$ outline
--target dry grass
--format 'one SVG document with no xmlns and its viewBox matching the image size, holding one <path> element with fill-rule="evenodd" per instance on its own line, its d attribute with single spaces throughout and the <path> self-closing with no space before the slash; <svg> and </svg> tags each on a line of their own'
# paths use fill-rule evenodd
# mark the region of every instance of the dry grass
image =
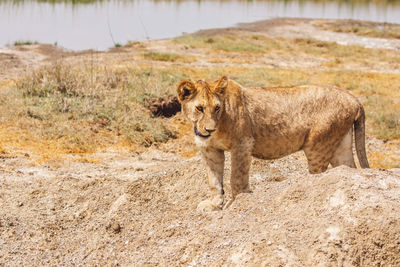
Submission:
<svg viewBox="0 0 400 267">
<path fill-rule="evenodd" d="M 400 39 L 400 25 L 396 24 L 386 23 L 381 23 L 364 21 L 346 20 L 341 20 L 339 21 L 333 21 L 322 23 L 318 25 L 321 29 L 333 31 L 337 32 L 352 33 L 361 36 L 375 37 L 379 38 L 396 39 Z"/>
<path fill-rule="evenodd" d="M 36 144 L 37 150 L 52 151 L 59 153 L 85 153 L 116 145 L 131 146 L 147 146 L 164 142 L 175 136 L 176 132 L 167 119 L 153 118 L 144 106 L 147 98 L 175 93 L 175 87 L 178 81 L 185 78 L 198 79 L 216 79 L 223 75 L 227 75 L 245 86 L 278 86 L 300 84 L 332 84 L 352 91 L 357 95 L 365 97 L 364 103 L 367 113 L 367 117 L 373 127 L 369 133 L 383 139 L 400 139 L 400 105 L 396 101 L 400 96 L 400 76 L 393 74 L 368 73 L 353 71 L 313 71 L 290 69 L 238 68 L 231 67 L 219 68 L 172 67 L 166 68 L 135 68 L 131 67 L 115 68 L 92 68 L 88 67 L 76 68 L 66 65 L 55 65 L 37 71 L 18 81 L 14 87 L 0 91 L 0 103 L 4 108 L 0 110 L 0 121 L 3 126 L 0 145 L 3 151 L 12 145 L 16 148 Z M 3 138 L 11 133 L 13 137 Z"/>
<path fill-rule="evenodd" d="M 180 80 L 190 78 L 194 80 L 203 79 L 212 80 L 227 75 L 245 86 L 278 86 L 308 84 L 326 84 L 335 85 L 351 91 L 362 99 L 366 110 L 369 127 L 367 132 L 382 139 L 400 139 L 400 75 L 396 74 L 344 70 L 343 66 L 382 63 L 396 65 L 400 65 L 400 55 L 395 51 L 368 49 L 356 46 L 344 46 L 334 43 L 318 41 L 313 39 L 298 39 L 294 40 L 272 39 L 259 35 L 247 35 L 245 36 L 223 36 L 217 37 L 185 36 L 172 40 L 171 45 L 197 48 L 213 62 L 242 62 L 251 63 L 262 57 L 277 54 L 290 58 L 295 58 L 300 54 L 315 58 L 324 58 L 328 64 L 323 68 L 311 70 L 293 69 L 273 69 L 250 67 L 237 67 L 226 64 L 226 67 L 205 66 L 201 67 L 185 64 L 194 60 L 190 55 L 181 54 L 154 52 L 145 52 L 146 45 L 141 43 L 131 43 L 132 49 L 139 51 L 137 58 L 153 61 L 150 66 L 123 63 L 96 67 L 62 63 L 40 69 L 17 81 L 13 87 L 9 81 L 2 82 L 0 92 L 0 155 L 12 150 L 31 151 L 43 154 L 44 160 L 58 154 L 67 153 L 86 153 L 115 146 L 121 146 L 134 148 L 159 144 L 175 137 L 180 130 L 174 125 L 174 121 L 152 117 L 145 107 L 147 98 L 175 94 L 175 86 Z M 171 66 L 163 67 L 155 61 L 171 62 Z"/>
<path fill-rule="evenodd" d="M 162 119 L 153 118 L 145 108 L 143 104 L 149 97 L 172 93 L 175 84 L 181 77 L 159 70 L 124 68 L 126 69 L 92 69 L 88 67 L 76 68 L 66 65 L 54 65 L 37 71 L 18 81 L 14 87 L 1 91 L 0 102 L 3 107 L 0 111 L 0 121 L 6 130 L 5 134 L 11 130 L 16 138 L 8 141 L 23 143 L 25 139 L 27 143 L 44 143 L 61 153 L 78 153 L 93 152 L 100 148 L 120 144 L 142 145 L 147 146 L 166 141 L 174 136 Z M 9 143 L 2 138 L 0 145 L 8 147 Z"/>
<path fill-rule="evenodd" d="M 391 50 L 365 48 L 360 46 L 352 45 L 341 45 L 334 42 L 329 42 L 308 38 L 300 38 L 289 42 L 287 45 L 288 52 L 296 54 L 303 53 L 313 56 L 322 57 L 333 60 L 338 66 L 343 65 L 347 65 L 352 63 L 356 63 L 360 65 L 370 66 L 376 62 L 385 62 L 396 65 L 400 64 L 400 55 L 398 52 Z"/>
<path fill-rule="evenodd" d="M 387 97 L 377 96 L 372 95 L 367 97 L 367 101 L 365 105 L 367 112 L 367 117 L 371 119 L 373 123 L 373 133 L 378 136 L 382 139 L 389 140 L 396 139 L 400 139 L 400 110 L 399 99 L 397 99 L 397 103 L 392 99 Z"/>
<path fill-rule="evenodd" d="M 215 37 L 211 37 L 192 35 L 186 35 L 172 40 L 178 44 L 183 44 L 189 47 L 206 49 L 210 55 L 216 52 L 220 51 L 228 53 L 244 53 L 250 56 L 251 55 L 263 54 L 267 55 L 272 54 L 277 54 L 295 58 L 300 55 L 304 55 L 315 58 L 323 58 L 329 61 L 328 67 L 339 67 L 351 64 L 356 64 L 360 66 L 371 66 L 377 62 L 384 62 L 393 66 L 400 66 L 400 55 L 397 51 L 378 49 L 371 49 L 353 45 L 341 45 L 334 42 L 330 42 L 322 41 L 310 38 L 302 38 L 291 40 L 278 38 L 274 39 L 261 35 L 246 35 L 240 36 L 232 35 Z"/>
</svg>

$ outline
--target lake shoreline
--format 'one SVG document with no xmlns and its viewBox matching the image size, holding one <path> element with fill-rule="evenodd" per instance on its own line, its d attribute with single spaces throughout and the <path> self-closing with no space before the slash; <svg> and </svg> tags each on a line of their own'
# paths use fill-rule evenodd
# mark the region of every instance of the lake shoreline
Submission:
<svg viewBox="0 0 400 267">
<path fill-rule="evenodd" d="M 230 1 L 210 0 L 197 2 L 193 1 L 165 1 L 143 0 L 111 1 L 91 1 L 85 5 L 78 3 L 74 5 L 69 1 L 57 1 L 50 3 L 46 1 L 28 1 L 12 4 L 13 0 L 0 1 L 0 46 L 26 41 L 55 44 L 74 50 L 83 50 L 87 49 L 104 50 L 114 45 L 122 45 L 130 41 L 156 40 L 176 37 L 184 33 L 190 33 L 205 29 L 233 27 L 237 24 L 275 18 L 284 18 L 343 19 L 370 20 L 378 22 L 389 22 L 400 23 L 400 1 L 339 1 L 302 1 L 298 0 L 282 1 Z M 154 16 L 154 10 L 159 11 L 155 20 Z"/>
<path fill-rule="evenodd" d="M 361 36 L 354 33 L 326 30 L 317 25 L 330 24 L 340 24 L 340 23 L 360 25 L 371 31 L 384 25 L 388 25 L 395 28 L 396 32 L 400 32 L 400 26 L 397 24 L 390 24 L 364 21 L 346 20 L 329 20 L 315 19 L 293 18 L 278 18 L 247 23 L 241 23 L 234 27 L 208 29 L 198 31 L 192 34 L 186 34 L 181 36 L 219 36 L 249 34 L 260 34 L 274 38 L 285 38 L 289 39 L 308 38 L 330 42 L 335 42 L 342 45 L 353 45 L 376 49 L 381 49 L 400 50 L 400 39 L 390 38 L 379 38 L 372 36 Z M 151 47 L 164 42 L 168 42 L 177 38 L 167 38 L 167 39 L 133 42 L 120 47 L 112 47 L 105 51 L 88 50 L 78 51 L 74 51 L 50 44 L 38 44 L 11 46 L 0 48 L 0 62 L 2 66 L 0 69 L 0 80 L 5 80 L 15 77 L 17 73 L 22 74 L 29 70 L 63 59 L 81 57 L 96 56 L 112 53 L 130 53 L 132 47 Z"/>
</svg>

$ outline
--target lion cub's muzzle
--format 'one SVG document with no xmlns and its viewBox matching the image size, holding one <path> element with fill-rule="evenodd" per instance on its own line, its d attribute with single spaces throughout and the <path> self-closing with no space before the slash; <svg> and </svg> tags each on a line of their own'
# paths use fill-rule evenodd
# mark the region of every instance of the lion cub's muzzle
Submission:
<svg viewBox="0 0 400 267">
<path fill-rule="evenodd" d="M 210 130 L 206 129 L 206 130 L 208 133 L 208 135 L 204 135 L 199 132 L 196 126 L 194 126 L 194 133 L 198 136 L 203 138 L 207 138 L 211 136 L 211 133 L 215 131 L 216 130 Z"/>
</svg>

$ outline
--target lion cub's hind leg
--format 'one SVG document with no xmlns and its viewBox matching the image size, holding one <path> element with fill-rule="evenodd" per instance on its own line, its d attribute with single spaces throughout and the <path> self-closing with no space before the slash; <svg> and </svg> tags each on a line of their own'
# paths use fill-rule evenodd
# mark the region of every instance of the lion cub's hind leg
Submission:
<svg viewBox="0 0 400 267">
<path fill-rule="evenodd" d="M 308 162 L 309 173 L 314 174 L 321 173 L 327 170 L 329 163 L 329 157 L 318 151 L 314 151 L 309 149 L 304 149 Z"/>
<path fill-rule="evenodd" d="M 334 149 L 333 149 L 323 142 L 317 142 L 315 143 L 310 143 L 306 145 L 303 149 L 304 152 L 308 161 L 308 165 L 309 171 L 312 175 L 313 174 L 321 173 L 327 170 L 329 164 L 334 152 Z"/>
<path fill-rule="evenodd" d="M 341 165 L 346 165 L 350 167 L 355 167 L 352 150 L 352 128 L 341 138 L 340 137 L 334 138 L 320 138 L 318 142 L 309 141 L 307 145 L 303 149 L 306 155 L 308 162 L 309 168 L 309 172 L 313 174 L 320 173 L 326 171 L 328 167 L 329 163 L 334 167 Z"/>
<path fill-rule="evenodd" d="M 356 166 L 354 160 L 352 148 L 353 140 L 353 132 L 352 127 L 347 134 L 344 137 L 334 153 L 332 158 L 330 161 L 332 167 L 336 167 L 342 165 L 346 165 L 350 167 L 355 168 Z"/>
</svg>

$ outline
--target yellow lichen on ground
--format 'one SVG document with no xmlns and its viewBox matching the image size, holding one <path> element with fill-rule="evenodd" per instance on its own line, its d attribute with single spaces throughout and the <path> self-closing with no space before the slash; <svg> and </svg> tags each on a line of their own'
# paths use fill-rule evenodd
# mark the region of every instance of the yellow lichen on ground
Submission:
<svg viewBox="0 0 400 267">
<path fill-rule="evenodd" d="M 14 126 L 8 125 L 3 124 L 0 130 L 0 146 L 5 153 L 10 157 L 22 154 L 27 157 L 32 157 L 33 161 L 40 163 L 47 160 L 51 158 L 55 158 L 60 159 L 59 155 L 66 152 L 61 150 L 58 142 L 53 140 L 40 140 L 35 138 L 31 136 L 27 130 L 19 129 Z"/>
<path fill-rule="evenodd" d="M 11 79 L 7 79 L 9 80 L 0 80 L 0 90 L 4 89 L 14 84 L 15 81 Z"/>
<path fill-rule="evenodd" d="M 110 142 L 113 134 L 106 131 L 99 132 L 95 139 L 104 140 L 104 143 L 99 143 L 93 144 L 89 147 L 81 147 L 78 145 L 71 143 L 67 137 L 56 139 L 40 138 L 36 138 L 30 134 L 28 129 L 20 129 L 12 125 L 4 125 L 4 123 L 0 129 L 0 155 L 3 154 L 7 157 L 11 157 L 20 155 L 31 158 L 31 164 L 46 164 L 50 162 L 54 164 L 62 163 L 66 156 L 71 154 L 79 156 L 74 161 L 96 163 L 99 161 L 91 157 L 92 153 L 112 149 L 118 150 L 119 149 L 138 150 L 137 146 L 124 140 L 120 140 L 113 138 L 116 141 Z"/>
<path fill-rule="evenodd" d="M 384 148 L 374 152 L 368 153 L 368 158 L 370 163 L 370 167 L 373 168 L 380 168 L 385 169 L 396 168 L 400 168 L 400 140 L 395 140 L 384 144 Z"/>
</svg>

